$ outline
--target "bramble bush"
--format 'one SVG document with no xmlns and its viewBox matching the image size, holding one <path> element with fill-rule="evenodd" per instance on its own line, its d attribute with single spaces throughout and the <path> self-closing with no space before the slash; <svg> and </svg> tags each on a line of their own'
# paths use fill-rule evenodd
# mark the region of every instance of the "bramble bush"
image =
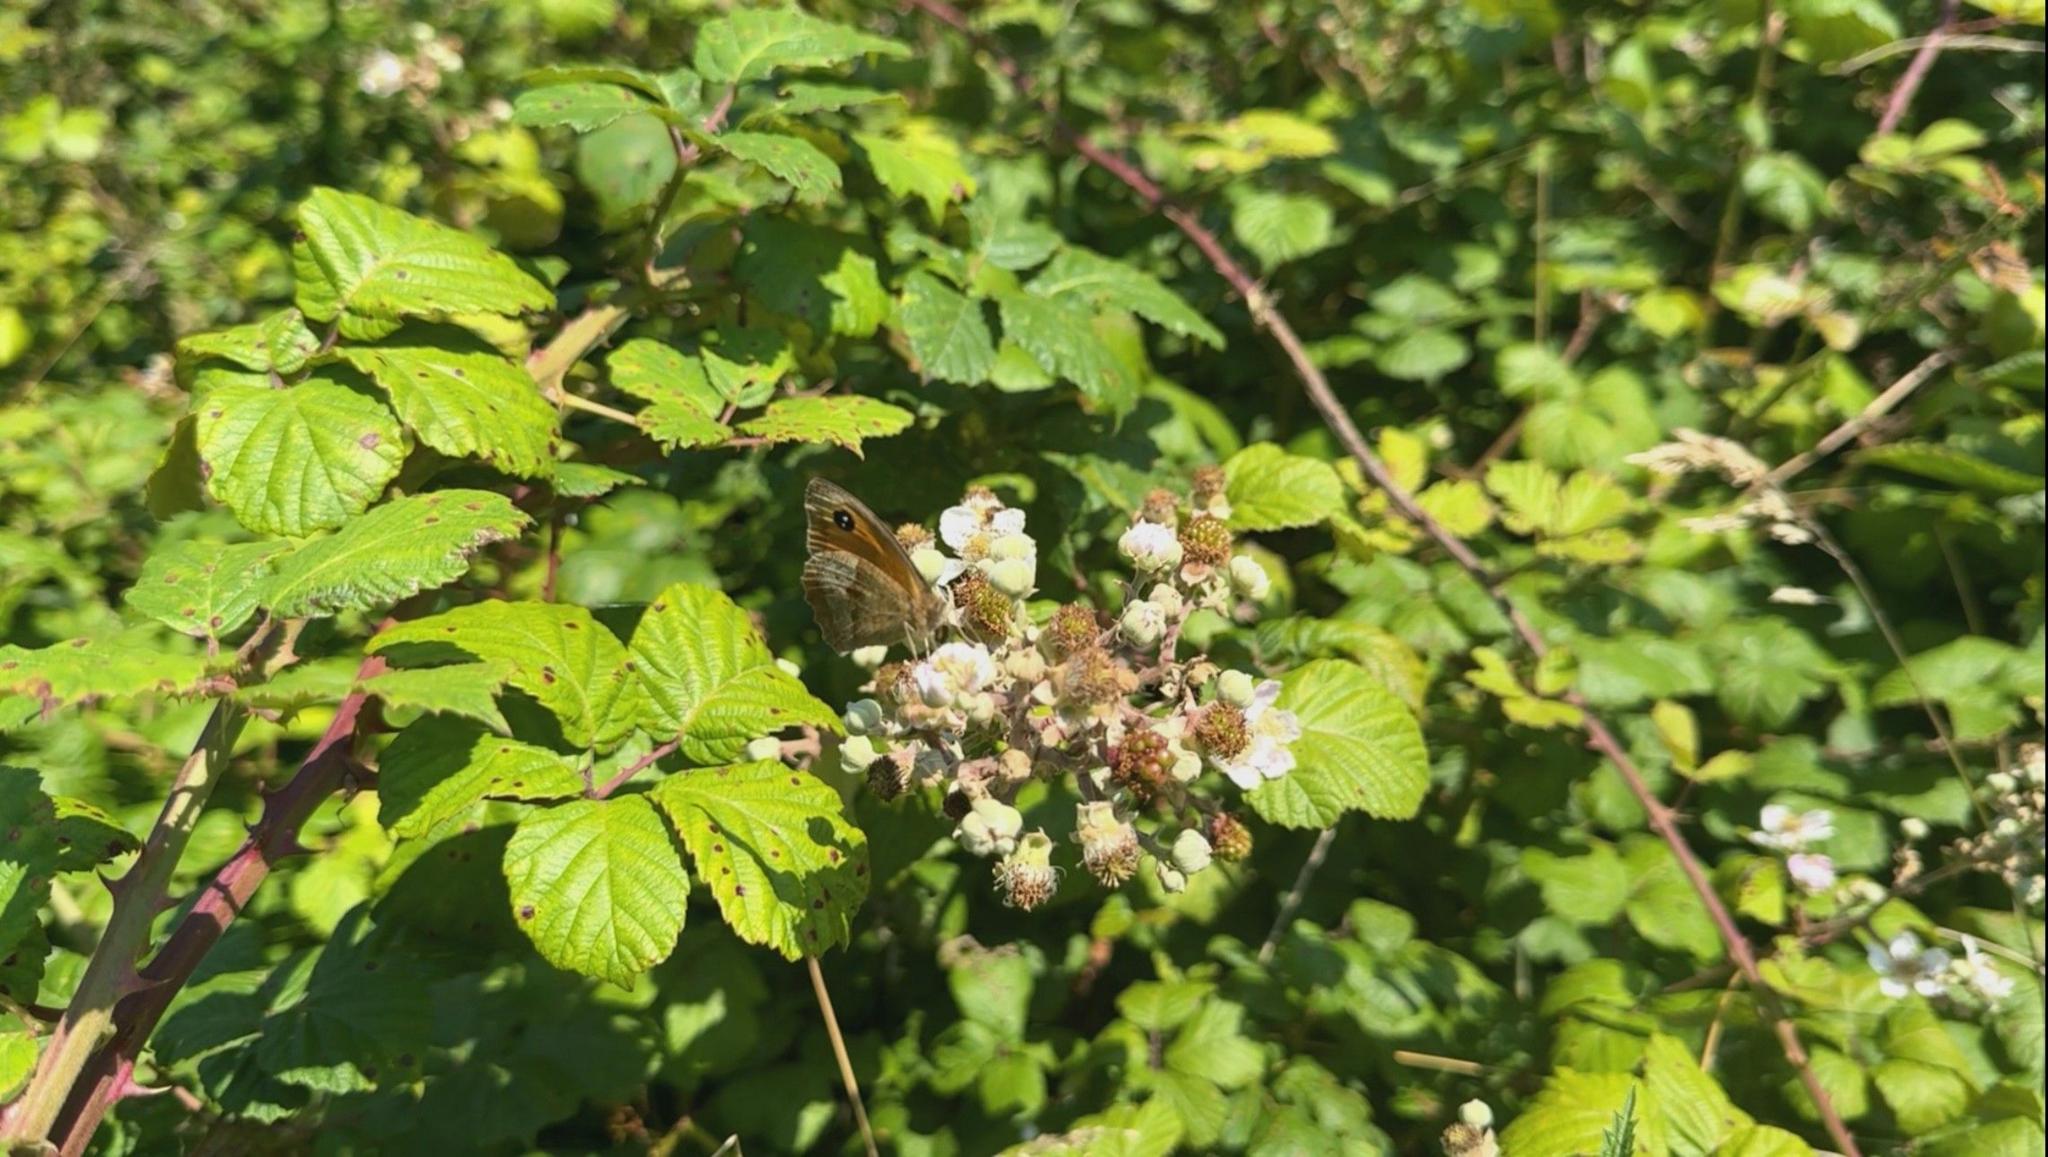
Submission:
<svg viewBox="0 0 2048 1157">
<path fill-rule="evenodd" d="M 1171 1154 L 2027 1154 L 2043 1146 L 2043 13 L 2039 0 L 1760 0 L 1002 3 L 374 3 L 85 0 L 0 11 L 0 1147 L 30 1152 Z M 809 478 L 839 480 L 887 518 L 946 611 L 937 639 L 835 655 L 802 596 Z"/>
</svg>

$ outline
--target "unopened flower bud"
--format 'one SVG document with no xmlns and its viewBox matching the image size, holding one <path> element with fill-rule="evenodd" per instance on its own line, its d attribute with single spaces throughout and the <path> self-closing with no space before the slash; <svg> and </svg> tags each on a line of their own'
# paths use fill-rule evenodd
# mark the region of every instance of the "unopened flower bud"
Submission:
<svg viewBox="0 0 2048 1157">
<path fill-rule="evenodd" d="M 1053 846 L 1051 839 L 1041 831 L 1025 835 L 1017 841 L 1015 849 L 1005 857 L 996 869 L 996 885 L 1006 905 L 1028 911 L 1041 906 L 1051 898 L 1057 888 L 1057 873 L 1050 863 L 1050 856 Z"/>
<path fill-rule="evenodd" d="M 1217 697 L 1223 702 L 1240 709 L 1250 706 L 1253 701 L 1257 685 L 1256 680 L 1249 673 L 1233 670 L 1226 670 L 1217 677 Z"/>
<path fill-rule="evenodd" d="M 2004 772 L 1992 772 L 1985 777 L 1985 784 L 1993 790 L 2001 794 L 2009 794 L 2016 785 L 2016 780 L 2011 774 Z"/>
<path fill-rule="evenodd" d="M 987 557 L 995 561 L 1012 560 L 1028 560 L 1035 559 L 1037 555 L 1037 544 L 1030 536 L 1020 533 L 1007 533 L 996 537 L 989 545 Z"/>
<path fill-rule="evenodd" d="M 746 759 L 755 761 L 770 760 L 779 760 L 781 756 L 781 742 L 777 738 L 771 736 L 752 739 L 745 745 L 744 752 Z"/>
<path fill-rule="evenodd" d="M 1463 1103 L 1459 1109 L 1459 1118 L 1461 1122 L 1475 1128 L 1484 1129 L 1491 1128 L 1494 1120 L 1493 1110 L 1484 1102 L 1476 1099 Z"/>
<path fill-rule="evenodd" d="M 865 771 L 881 755 L 870 737 L 855 733 L 842 742 L 839 749 L 841 766 L 848 771 L 857 773 Z"/>
<path fill-rule="evenodd" d="M 984 817 L 971 811 L 959 821 L 953 836 L 963 850 L 978 857 L 986 857 L 997 853 L 997 841 L 989 829 L 988 821 Z"/>
<path fill-rule="evenodd" d="M 1170 569 L 1181 561 L 1184 549 L 1172 527 L 1158 522 L 1140 521 L 1131 525 L 1120 538 L 1118 545 L 1120 553 L 1141 573 L 1155 573 Z"/>
<path fill-rule="evenodd" d="M 885 721 L 886 715 L 879 702 L 868 697 L 848 703 L 842 720 L 850 735 L 866 735 L 876 732 Z"/>
<path fill-rule="evenodd" d="M 1233 588 L 1243 597 L 1253 602 L 1263 602 L 1271 592 L 1271 580 L 1264 567 L 1255 558 L 1241 554 L 1231 557 L 1228 568 L 1228 575 Z"/>
<path fill-rule="evenodd" d="M 783 672 L 793 677 L 801 677 L 801 667 L 792 660 L 778 656 L 775 661 L 775 665 Z"/>
<path fill-rule="evenodd" d="M 1156 865 L 1157 878 L 1162 889 L 1167 893 L 1176 894 L 1184 891 L 1188 880 L 1184 873 L 1170 865 L 1162 862 Z"/>
<path fill-rule="evenodd" d="M 960 705 L 969 721 L 979 724 L 988 723 L 996 717 L 998 712 L 998 705 L 993 695 L 988 692 L 981 692 L 964 698 Z"/>
<path fill-rule="evenodd" d="M 942 552 L 931 546 L 923 546 L 911 552 L 911 561 L 927 584 L 937 582 L 946 569 L 948 560 Z"/>
<path fill-rule="evenodd" d="M 1166 616 L 1162 608 L 1150 601 L 1138 600 L 1130 603 L 1124 608 L 1119 620 L 1119 631 L 1123 638 L 1133 646 L 1141 650 L 1149 650 L 1159 643 L 1164 634 L 1166 623 Z"/>
<path fill-rule="evenodd" d="M 1901 832 L 1909 840 L 1916 841 L 1926 838 L 1930 831 L 1929 825 L 1922 819 L 1918 817 L 1906 817 L 1901 822 Z"/>
<path fill-rule="evenodd" d="M 999 853 L 1006 854 L 1014 848 L 1016 839 L 1022 832 L 1023 817 L 1017 809 L 996 799 L 984 797 L 973 801 L 969 817 L 977 816 L 981 817 L 991 837 L 997 841 Z"/>
<path fill-rule="evenodd" d="M 1175 587 L 1167 583 L 1156 583 L 1145 596 L 1146 600 L 1159 606 L 1169 621 L 1180 617 L 1185 607 L 1185 601 L 1180 591 Z"/>
<path fill-rule="evenodd" d="M 1203 766 L 1202 758 L 1193 752 L 1183 749 L 1174 752 L 1170 772 L 1173 779 L 1182 784 L 1191 783 L 1200 776 Z"/>
<path fill-rule="evenodd" d="M 984 564 L 984 571 L 992 588 L 1013 599 L 1024 598 L 1035 589 L 1036 568 L 1034 559 L 1024 558 L 1006 558 Z"/>
<path fill-rule="evenodd" d="M 878 669 L 886 659 L 888 648 L 885 644 L 858 648 L 848 654 L 849 659 L 859 667 L 870 671 Z"/>
<path fill-rule="evenodd" d="M 1210 865 L 1212 858 L 1212 849 L 1207 839 L 1198 831 L 1191 829 L 1181 832 L 1176 838 L 1172 847 L 1173 866 L 1186 875 L 1198 874 Z"/>
</svg>

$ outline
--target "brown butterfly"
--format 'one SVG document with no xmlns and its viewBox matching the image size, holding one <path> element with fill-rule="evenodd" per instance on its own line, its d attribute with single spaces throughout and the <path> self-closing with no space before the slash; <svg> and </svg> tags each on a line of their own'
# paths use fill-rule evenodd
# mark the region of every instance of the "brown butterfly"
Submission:
<svg viewBox="0 0 2048 1157">
<path fill-rule="evenodd" d="M 864 504 L 840 486 L 820 478 L 812 478 L 805 491 L 808 557 L 801 577 L 806 598 L 829 646 L 842 653 L 865 647 L 906 642 L 913 651 L 927 651 L 942 622 L 946 604 L 925 580 L 891 530 Z"/>
</svg>

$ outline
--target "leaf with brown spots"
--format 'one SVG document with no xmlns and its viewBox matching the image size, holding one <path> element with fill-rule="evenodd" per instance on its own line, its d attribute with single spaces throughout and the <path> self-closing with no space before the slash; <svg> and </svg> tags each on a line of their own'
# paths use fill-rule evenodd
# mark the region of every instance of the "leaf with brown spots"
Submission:
<svg viewBox="0 0 2048 1157">
<path fill-rule="evenodd" d="M 461 607 L 427 618 L 399 624 L 371 639 L 368 649 L 402 665 L 429 665 L 464 658 L 493 662 L 503 673 L 505 682 L 532 695 L 560 721 L 564 737 L 572 744 L 609 751 L 632 731 L 643 710 L 643 692 L 633 674 L 624 644 L 583 607 L 532 602 L 489 601 Z"/>
<path fill-rule="evenodd" d="M 723 918 L 744 941 L 773 948 L 791 961 L 849 943 L 851 920 L 866 896 L 866 836 L 844 817 L 837 792 L 812 774 L 769 760 L 680 773 L 663 780 L 649 794 L 677 827 L 720 907 Z"/>
<path fill-rule="evenodd" d="M 397 473 L 409 449 L 405 432 L 381 401 L 332 381 L 314 378 L 284 389 L 248 384 L 223 385 L 205 394 L 196 411 L 196 444 L 208 493 L 229 508 L 242 525 L 256 531 L 297 536 L 335 527 L 367 508 Z"/>
<path fill-rule="evenodd" d="M 676 583 L 660 593 L 641 620 L 631 641 L 631 653 L 645 692 L 643 726 L 652 734 L 676 738 L 683 755 L 697 763 L 716 763 L 738 757 L 748 741 L 799 725 L 811 725 L 837 733 L 841 728 L 836 711 L 811 695 L 800 681 L 780 668 L 743 609 L 720 591 L 696 584 Z"/>
<path fill-rule="evenodd" d="M 622 985 L 671 954 L 684 922 L 689 881 L 673 836 L 646 796 L 629 795 L 607 800 L 579 800 L 535 812 L 522 821 L 506 847 L 504 863 L 513 917 L 545 958 L 560 967 Z"/>
<path fill-rule="evenodd" d="M 397 415 L 422 443 L 452 457 L 478 457 L 509 474 L 526 478 L 545 477 L 552 473 L 558 414 L 523 367 L 493 352 L 451 350 L 422 345 L 418 347 L 342 347 L 339 356 L 367 374 L 385 390 Z"/>
<path fill-rule="evenodd" d="M 136 583 L 126 592 L 125 601 L 132 608 L 183 634 L 216 641 L 238 631 L 254 614 L 277 556 L 290 545 L 283 540 L 229 545 L 184 540 L 158 546 L 144 564 Z"/>
<path fill-rule="evenodd" d="M 411 724 L 390 743 L 378 765 L 379 820 L 395 837 L 420 837 L 486 799 L 537 801 L 569 798 L 581 793 L 585 785 L 575 761 L 546 748 L 501 737 L 472 722 L 432 714 Z"/>
<path fill-rule="evenodd" d="M 472 490 L 448 490 L 399 498 L 375 508 L 333 534 L 308 543 L 278 562 L 262 601 L 280 618 L 304 618 L 379 607 L 456 579 L 469 569 L 469 556 L 485 545 L 514 537 L 530 520 L 501 494 Z"/>
<path fill-rule="evenodd" d="M 204 664 L 197 655 L 168 653 L 159 649 L 162 643 L 153 628 L 109 637 L 75 639 L 38 649 L 0 645 L 0 694 L 17 693 L 34 696 L 45 710 L 90 699 L 146 693 L 179 694 L 192 691 L 204 675 Z"/>
</svg>

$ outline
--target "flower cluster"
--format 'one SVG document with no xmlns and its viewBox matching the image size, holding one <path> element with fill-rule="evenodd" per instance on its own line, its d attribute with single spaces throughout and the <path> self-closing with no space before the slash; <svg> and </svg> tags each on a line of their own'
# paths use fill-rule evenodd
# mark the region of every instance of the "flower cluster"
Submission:
<svg viewBox="0 0 2048 1157">
<path fill-rule="evenodd" d="M 1072 823 L 1078 863 L 1105 887 L 1121 886 L 1148 864 L 1163 889 L 1176 892 L 1216 860 L 1237 861 L 1251 852 L 1251 831 L 1219 800 L 1223 780 L 1244 791 L 1291 772 L 1301 724 L 1279 704 L 1280 684 L 1179 653 L 1183 627 L 1197 609 L 1247 619 L 1270 591 L 1270 578 L 1256 560 L 1236 550 L 1220 471 L 1204 470 L 1186 498 L 1162 490 L 1151 494 L 1116 546 L 1133 573 L 1115 614 L 1073 602 L 1033 615 L 1027 602 L 1037 590 L 1038 545 L 1025 531 L 1025 514 L 978 487 L 941 515 L 937 538 L 914 524 L 897 532 L 920 572 L 947 596 L 945 639 L 927 655 L 894 663 L 877 647 L 853 655 L 874 672 L 862 698 L 846 706 L 842 762 L 886 799 L 916 788 L 941 788 L 958 844 L 970 854 L 996 859 L 995 887 L 1008 905 L 1029 910 L 1050 900 L 1060 881 L 1056 842 L 1012 806 L 1021 788 L 1035 780 L 1070 782 L 1080 799 Z"/>
<path fill-rule="evenodd" d="M 1813 846 L 1832 837 L 1834 833 L 1832 813 L 1823 809 L 1799 812 L 1780 804 L 1770 804 L 1761 809 L 1758 829 L 1747 836 L 1754 845 L 1784 854 L 1787 874 L 1801 891 L 1809 895 L 1824 893 L 1833 889 L 1837 881 L 1836 867 L 1829 855 L 1811 850 Z"/>
<path fill-rule="evenodd" d="M 2019 763 L 2010 770 L 1986 775 L 1982 797 L 1992 818 L 1989 828 L 1954 843 L 1949 854 L 2001 877 L 2030 910 L 2041 910 L 2048 887 L 2044 879 L 2044 815 L 2044 780 L 2048 780 L 2048 764 L 2042 744 L 2030 744 L 2021 750 Z"/>
<path fill-rule="evenodd" d="M 1885 941 L 1868 944 L 1866 954 L 1871 967 L 1878 974 L 1880 991 L 1895 1000 L 1914 992 L 1923 997 L 1971 998 L 1994 1007 L 2013 994 L 2015 981 L 1995 966 L 1978 940 L 1965 934 L 1960 939 L 1965 954 L 1959 958 L 1941 947 L 1924 945 L 1917 933 L 1903 930 Z"/>
</svg>

